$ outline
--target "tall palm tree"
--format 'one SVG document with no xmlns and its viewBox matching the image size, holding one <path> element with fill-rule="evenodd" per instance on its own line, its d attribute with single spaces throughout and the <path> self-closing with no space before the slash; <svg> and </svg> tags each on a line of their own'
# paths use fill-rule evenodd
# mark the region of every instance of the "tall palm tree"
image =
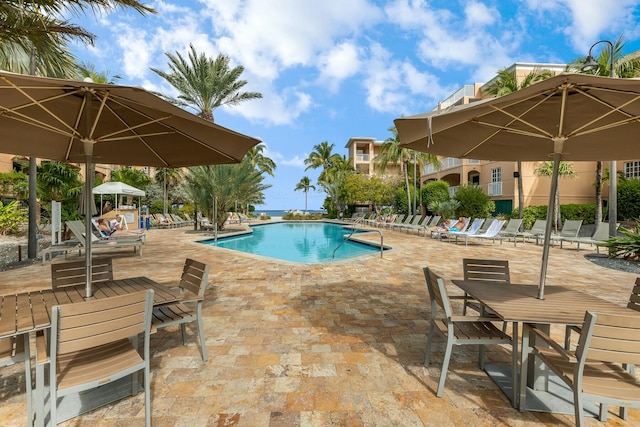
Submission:
<svg viewBox="0 0 640 427">
<path fill-rule="evenodd" d="M 498 75 L 487 88 L 488 93 L 495 96 L 503 96 L 529 86 L 534 83 L 554 76 L 553 72 L 549 70 L 535 70 L 526 75 L 524 79 L 519 83 L 515 71 L 509 71 L 505 68 L 498 71 Z M 522 162 L 517 160 L 517 169 L 519 177 L 517 181 L 518 189 L 518 204 L 519 218 L 523 218 L 524 202 L 524 196 L 522 170 Z"/>
<path fill-rule="evenodd" d="M 400 145 L 400 140 L 398 132 L 394 126 L 389 129 L 393 136 L 386 139 L 380 148 L 379 153 L 375 160 L 375 164 L 384 172 L 390 165 L 400 165 L 405 181 L 405 187 L 407 195 L 407 204 L 408 210 L 411 210 L 411 194 L 409 184 L 408 170 L 410 165 L 420 166 L 420 170 L 425 164 L 431 164 L 435 166 L 440 164 L 437 156 L 429 153 L 419 153 L 413 150 L 405 148 Z"/>
<path fill-rule="evenodd" d="M 170 73 L 153 68 L 150 69 L 163 78 L 179 91 L 178 99 L 170 99 L 170 101 L 178 105 L 191 107 L 197 110 L 200 117 L 214 123 L 213 111 L 217 108 L 226 105 L 235 106 L 249 100 L 262 98 L 262 94 L 258 92 L 242 92 L 241 89 L 249 82 L 239 79 L 244 70 L 243 66 L 230 67 L 230 57 L 221 54 L 214 60 L 202 54 L 198 54 L 191 44 L 187 60 L 178 52 L 174 54 L 165 53 L 169 60 Z"/>
<path fill-rule="evenodd" d="M 303 191 L 305 194 L 305 213 L 308 212 L 308 203 L 307 205 L 308 197 L 308 193 L 310 190 L 314 190 L 317 188 L 316 187 L 312 185 L 309 177 L 307 176 L 303 176 L 300 181 L 296 186 L 294 190 L 295 191 Z"/>
<path fill-rule="evenodd" d="M 307 166 L 305 170 L 321 168 L 323 169 L 318 179 L 324 179 L 324 174 L 331 166 L 333 162 L 337 161 L 341 157 L 337 154 L 333 153 L 333 150 L 336 144 L 329 144 L 328 141 L 324 141 L 314 146 L 312 151 L 304 162 Z"/>
<path fill-rule="evenodd" d="M 156 170 L 155 179 L 158 184 L 162 185 L 163 189 L 163 197 L 164 205 L 163 203 L 164 211 L 163 213 L 165 216 L 168 212 L 168 198 L 169 188 L 173 188 L 177 186 L 181 182 L 182 178 L 182 172 L 180 168 L 157 168 Z"/>
<path fill-rule="evenodd" d="M 276 169 L 276 165 L 274 161 L 268 157 L 267 157 L 262 154 L 266 146 L 262 143 L 253 147 L 249 150 L 245 156 L 253 167 L 256 168 L 262 172 L 274 177 L 274 170 Z"/>
<path fill-rule="evenodd" d="M 17 55 L 33 55 L 47 61 L 65 58 L 69 56 L 66 52 L 66 44 L 73 40 L 90 44 L 94 42 L 95 36 L 83 28 L 73 24 L 61 17 L 65 15 L 83 13 L 89 10 L 96 13 L 103 9 L 110 10 L 121 8 L 132 8 L 141 14 L 156 13 L 153 9 L 135 0 L 73 0 L 65 1 L 43 0 L 23 0 L 19 1 L 0 1 L 0 15 L 3 23 L 0 27 L 0 64 L 8 62 Z"/>
<path fill-rule="evenodd" d="M 561 222 L 560 209 L 560 193 L 559 189 L 560 179 L 558 182 L 555 193 L 555 197 L 553 209 L 553 220 L 555 232 L 558 233 L 558 227 Z M 559 166 L 558 177 L 575 177 L 576 174 L 571 163 L 565 162 L 560 162 Z M 554 161 L 547 161 L 543 162 L 542 166 L 536 169 L 535 173 L 540 176 L 552 176 Z M 551 207 L 547 208 L 551 210 Z"/>
<path fill-rule="evenodd" d="M 613 49 L 602 49 L 597 59 L 599 66 L 597 70 L 593 71 L 583 71 L 582 68 L 586 58 L 582 57 L 575 60 L 566 68 L 570 71 L 584 73 L 594 74 L 602 76 L 610 76 L 611 60 L 611 55 L 613 52 L 613 60 L 615 75 L 621 78 L 634 78 L 640 76 L 640 56 L 635 52 L 629 55 L 624 56 L 622 52 L 626 43 L 622 34 L 613 43 Z M 603 175 L 603 166 L 601 161 L 597 161 L 596 165 L 595 184 L 594 182 L 595 192 L 596 210 L 595 225 L 601 224 L 602 219 L 602 199 Z"/>
</svg>

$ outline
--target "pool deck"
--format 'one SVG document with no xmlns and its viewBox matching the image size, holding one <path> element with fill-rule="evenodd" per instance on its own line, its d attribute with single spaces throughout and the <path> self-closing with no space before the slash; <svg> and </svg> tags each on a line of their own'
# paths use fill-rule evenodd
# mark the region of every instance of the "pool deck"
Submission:
<svg viewBox="0 0 640 427">
<path fill-rule="evenodd" d="M 190 257 L 211 264 L 210 284 L 205 295 L 204 320 L 209 361 L 202 362 L 194 328 L 188 327 L 189 345 L 183 346 L 178 328 L 161 329 L 151 338 L 153 426 L 394 426 L 503 426 L 574 425 L 574 416 L 517 411 L 486 373 L 477 368 L 477 350 L 465 347 L 454 349 L 443 398 L 436 398 L 435 391 L 441 365 L 443 347 L 439 340 L 429 368 L 423 367 L 429 305 L 422 267 L 428 266 L 447 279 L 462 277 L 462 257 L 509 259 L 512 282 L 538 283 L 542 247 L 533 243 L 521 244 L 484 242 L 462 246 L 396 231 L 384 230 L 384 244 L 393 247 L 381 258 L 379 253 L 326 264 L 298 264 L 197 244 L 195 240 L 212 237 L 185 229 L 149 230 L 142 258 L 127 252 L 104 251 L 104 255 L 113 254 L 115 278 L 145 275 L 167 285 L 177 283 L 185 258 Z M 562 250 L 557 246 L 550 250 L 547 286 L 562 283 L 624 306 L 637 275 L 598 267 L 583 256 L 596 250 L 588 247 L 578 252 L 570 245 Z M 26 402 L 22 364 L 0 368 L 0 426 L 25 426 Z M 59 425 L 64 426 L 144 426 L 143 395 L 138 394 Z M 36 265 L 0 272 L 0 294 L 50 287 L 50 262 L 46 266 Z M 611 413 L 607 424 L 588 417 L 587 426 L 640 426 L 640 411 L 631 409 L 628 423 Z M 508 363 L 510 356 L 505 348 L 490 345 L 485 354 L 491 362 Z M 379 243 L 378 233 L 358 236 Z M 551 331 L 559 337 L 563 331 L 559 327 Z M 57 256 L 53 262 L 64 262 L 64 256 Z"/>
</svg>

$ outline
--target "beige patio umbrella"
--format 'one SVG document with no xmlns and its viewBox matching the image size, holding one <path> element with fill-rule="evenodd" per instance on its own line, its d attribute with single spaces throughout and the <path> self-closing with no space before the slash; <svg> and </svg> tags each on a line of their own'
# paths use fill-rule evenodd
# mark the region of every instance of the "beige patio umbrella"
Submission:
<svg viewBox="0 0 640 427">
<path fill-rule="evenodd" d="M 559 161 L 596 161 L 632 159 L 640 157 L 640 79 L 620 79 L 579 74 L 561 74 L 505 96 L 409 117 L 394 120 L 403 147 L 449 157 L 502 161 L 537 161 L 554 160 L 554 165 L 548 206 L 552 206 L 558 178 Z M 548 209 L 539 286 L 538 298 L 543 300 L 549 249 L 552 210 Z"/>
<path fill-rule="evenodd" d="M 177 167 L 240 162 L 248 150 L 261 141 L 204 120 L 163 100 L 142 88 L 29 76 L 0 71 L 0 152 L 74 163 L 85 163 L 87 172 L 85 186 L 92 188 L 95 163 L 128 165 L 133 166 Z M 91 297 L 91 239 L 87 239 L 86 261 L 87 267 L 86 297 Z M 92 191 L 85 191 L 86 205 L 93 202 Z M 91 234 L 91 224 L 86 220 L 86 235 Z"/>
</svg>

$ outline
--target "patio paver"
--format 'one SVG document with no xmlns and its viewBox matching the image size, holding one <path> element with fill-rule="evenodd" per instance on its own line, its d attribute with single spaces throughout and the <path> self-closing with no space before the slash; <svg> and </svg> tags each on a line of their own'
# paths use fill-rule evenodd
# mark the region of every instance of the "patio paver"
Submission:
<svg viewBox="0 0 640 427">
<path fill-rule="evenodd" d="M 509 260 L 512 282 L 537 283 L 542 248 L 534 244 L 512 245 L 477 244 L 464 247 L 396 231 L 384 230 L 384 244 L 394 247 L 381 258 L 378 254 L 322 265 L 297 264 L 201 245 L 193 240 L 205 237 L 179 229 L 150 229 L 142 258 L 125 253 L 114 259 L 115 278 L 145 275 L 163 284 L 177 283 L 185 258 L 190 257 L 212 265 L 203 314 L 209 362 L 202 362 L 196 339 L 189 338 L 187 347 L 171 327 L 157 332 L 152 338 L 152 410 L 154 426 L 344 426 L 517 425 L 574 425 L 573 416 L 518 412 L 486 374 L 477 368 L 477 350 L 462 347 L 453 354 L 443 398 L 434 397 L 444 347 L 438 340 L 429 369 L 423 367 L 428 315 L 428 297 L 422 269 L 427 264 L 447 279 L 462 277 L 462 257 L 502 258 Z M 579 251 L 551 247 L 547 284 L 568 285 L 621 305 L 625 305 L 637 275 L 601 268 L 583 258 L 590 250 Z M 60 426 L 136 426 L 144 424 L 143 395 L 139 394 L 69 421 Z M 0 369 L 0 426 L 24 426 L 26 405 L 21 364 Z M 50 286 L 50 267 L 38 265 L 0 272 L 0 294 Z M 640 425 L 640 410 L 630 410 L 630 420 L 624 423 L 611 413 L 608 424 L 589 418 L 586 425 Z M 487 356 L 490 361 L 509 363 L 508 351 L 500 347 L 488 347 Z M 371 241 L 379 240 L 379 234 L 371 233 Z M 561 337 L 564 330 L 551 330 Z M 191 336 L 197 329 L 186 327 Z M 53 262 L 63 262 L 61 255 Z"/>
</svg>

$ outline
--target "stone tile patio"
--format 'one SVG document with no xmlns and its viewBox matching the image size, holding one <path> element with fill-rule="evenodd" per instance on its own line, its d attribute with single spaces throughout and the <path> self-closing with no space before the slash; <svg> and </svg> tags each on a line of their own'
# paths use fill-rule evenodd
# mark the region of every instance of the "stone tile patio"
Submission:
<svg viewBox="0 0 640 427">
<path fill-rule="evenodd" d="M 448 279 L 462 276 L 462 257 L 484 257 L 509 259 L 513 282 L 538 283 L 542 247 L 531 243 L 518 245 L 484 242 L 466 247 L 395 231 L 384 230 L 384 243 L 394 248 L 384 254 L 319 265 L 295 264 L 201 245 L 195 240 L 210 237 L 183 229 L 149 230 L 143 257 L 112 251 L 116 278 L 144 275 L 169 286 L 178 280 L 185 257 L 192 257 L 212 265 L 204 312 L 209 360 L 202 363 L 194 329 L 188 328 L 190 344 L 182 347 L 178 328 L 161 329 L 152 339 L 152 410 L 154 426 L 447 426 L 493 426 L 574 425 L 574 416 L 518 412 L 487 375 L 477 368 L 477 351 L 467 348 L 455 348 L 443 398 L 434 397 L 443 347 L 438 347 L 429 369 L 422 366 L 427 333 L 428 297 L 421 267 L 429 266 Z M 636 275 L 598 267 L 583 257 L 594 250 L 565 249 L 551 248 L 547 285 L 568 285 L 622 305 L 626 303 Z M 22 364 L 0 369 L 0 426 L 24 426 L 26 406 Z M 143 398 L 140 394 L 68 421 L 62 426 L 144 426 Z M 37 265 L 0 272 L 0 294 L 50 286 L 50 266 Z M 631 426 L 640 424 L 640 411 L 631 410 L 628 423 L 611 414 L 606 424 L 588 418 L 587 425 Z M 508 350 L 491 346 L 486 353 L 491 361 L 509 363 Z M 372 241 L 380 240 L 377 233 L 369 233 Z M 60 255 L 53 262 L 65 261 Z"/>
</svg>

